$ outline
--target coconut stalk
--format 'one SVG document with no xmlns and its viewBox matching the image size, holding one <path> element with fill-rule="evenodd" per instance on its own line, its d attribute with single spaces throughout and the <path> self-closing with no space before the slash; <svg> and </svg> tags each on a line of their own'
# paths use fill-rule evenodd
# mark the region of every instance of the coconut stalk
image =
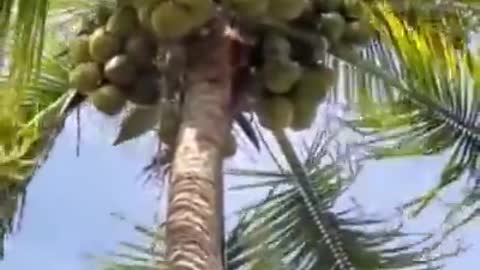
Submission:
<svg viewBox="0 0 480 270">
<path fill-rule="evenodd" d="M 230 111 L 231 86 L 230 43 L 225 35 L 226 23 L 223 19 L 217 18 L 206 26 L 207 31 L 187 41 L 187 60 L 188 64 L 187 79 L 187 86 L 182 114 L 182 123 L 179 130 L 170 179 L 166 231 L 167 257 L 173 268 L 177 270 L 223 270 L 223 193 L 222 172 L 223 156 L 222 149 L 231 126 L 232 117 Z"/>
</svg>

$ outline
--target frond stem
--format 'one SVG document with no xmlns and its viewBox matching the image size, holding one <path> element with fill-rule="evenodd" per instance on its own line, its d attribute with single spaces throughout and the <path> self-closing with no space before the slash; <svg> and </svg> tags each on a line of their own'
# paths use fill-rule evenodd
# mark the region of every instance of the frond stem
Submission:
<svg viewBox="0 0 480 270">
<path fill-rule="evenodd" d="M 286 133 L 282 130 L 273 132 L 274 136 L 290 167 L 295 177 L 298 189 L 306 205 L 308 211 L 315 223 L 326 245 L 332 253 L 333 256 L 340 270 L 356 270 L 349 258 L 342 245 L 341 241 L 336 234 L 331 232 L 332 228 L 327 227 L 328 222 L 324 221 L 323 216 L 320 210 L 320 203 L 318 199 L 319 196 L 315 193 L 310 183 L 309 178 L 302 165 Z"/>
</svg>

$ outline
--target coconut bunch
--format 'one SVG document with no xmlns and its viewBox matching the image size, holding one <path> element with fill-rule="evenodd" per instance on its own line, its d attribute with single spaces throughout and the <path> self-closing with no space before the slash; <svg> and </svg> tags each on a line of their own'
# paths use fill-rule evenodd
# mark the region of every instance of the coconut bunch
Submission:
<svg viewBox="0 0 480 270">
<path fill-rule="evenodd" d="M 293 58 L 291 44 L 286 37 L 276 34 L 268 34 L 263 41 L 263 50 L 264 60 L 259 69 L 260 76 L 263 83 L 263 92 L 262 97 L 256 109 L 260 122 L 263 126 L 272 130 L 276 130 L 289 127 L 298 131 L 306 129 L 310 127 L 315 119 L 317 108 L 327 94 L 329 89 L 334 83 L 336 79 L 335 73 L 333 70 L 319 62 L 312 61 L 306 62 Z"/>
<path fill-rule="evenodd" d="M 134 108 L 128 111 L 115 144 L 123 142 L 139 135 L 148 130 L 155 129 L 162 142 L 169 147 L 173 147 L 180 124 L 180 106 L 177 93 L 167 96 L 164 87 L 169 85 L 165 77 L 179 67 L 173 67 L 165 60 L 166 56 L 172 58 L 182 52 L 181 46 L 171 46 L 172 44 L 181 45 L 182 39 L 198 30 L 212 17 L 215 6 L 212 0 L 126 1 L 118 0 L 116 7 L 99 6 L 94 17 L 83 21 L 79 35 L 72 39 L 68 47 L 70 60 L 73 66 L 70 75 L 70 85 L 99 111 L 108 115 L 117 115 L 129 102 Z M 225 158 L 235 155 L 237 144 L 231 133 L 226 142 L 224 152 Z M 182 70 L 173 76 L 181 77 Z M 173 89 L 178 93 L 181 87 L 177 85 L 178 89 Z"/>
<path fill-rule="evenodd" d="M 125 0 L 117 0 L 116 7 L 99 7 L 95 15 L 79 35 L 70 41 L 69 54 L 73 66 L 70 76 L 70 84 L 100 111 L 109 115 L 116 115 L 128 104 L 133 104 L 135 109 L 122 124 L 129 131 L 121 132 L 119 142 L 132 138 L 148 128 L 158 127 L 161 121 L 159 132 L 163 141 L 173 143 L 180 121 L 181 102 L 179 98 L 186 66 L 176 66 L 172 64 L 175 55 L 187 57 L 188 37 L 200 32 L 215 15 L 230 16 L 231 28 L 237 35 L 231 54 L 243 65 L 234 67 L 233 89 L 248 93 L 239 95 L 241 100 L 236 103 L 247 103 L 240 111 L 257 114 L 262 125 L 272 130 L 276 130 L 288 127 L 298 131 L 311 127 L 316 114 L 316 109 L 336 81 L 336 73 L 322 62 L 327 52 L 341 56 L 354 53 L 371 38 L 372 32 L 359 1 L 353 0 Z M 317 36 L 317 45 L 295 38 L 267 23 L 272 21 Z M 226 156 L 233 155 L 237 146 L 233 135 L 225 149 Z M 163 107 L 160 119 L 153 117 L 157 107 Z M 171 48 L 180 48 L 175 54 Z M 241 127 L 248 129 L 248 123 Z M 145 122 L 141 125 L 131 124 Z"/>
<path fill-rule="evenodd" d="M 181 43 L 182 38 L 198 29 L 210 19 L 213 13 L 214 6 L 211 0 L 163 0 L 125 1 L 118 0 L 115 6 L 99 5 L 94 16 L 83 20 L 78 35 L 69 41 L 68 53 L 72 67 L 70 74 L 70 85 L 99 111 L 110 116 L 119 114 L 128 104 L 132 105 L 123 124 L 127 125 L 116 140 L 119 143 L 138 135 L 141 129 L 159 127 L 158 132 L 161 140 L 167 144 L 173 144 L 180 122 L 180 113 L 177 95 L 166 92 L 165 88 L 170 86 L 169 67 L 165 57 L 174 55 L 168 45 Z M 161 114 L 157 109 L 162 106 Z M 169 46 L 175 49 L 179 46 Z"/>
<path fill-rule="evenodd" d="M 313 32 L 322 35 L 325 39 L 325 50 L 340 56 L 355 56 L 356 53 L 373 38 L 373 31 L 368 20 L 368 16 L 360 0 L 314 0 L 311 15 L 315 19 L 309 20 L 299 21 L 298 25 L 305 25 L 305 28 Z M 322 52 L 313 52 L 313 54 L 318 53 Z"/>
<path fill-rule="evenodd" d="M 335 47 L 341 44 L 349 46 L 354 45 L 362 45 L 369 41 L 372 33 L 364 10 L 360 0 L 223 0 L 227 4 L 241 20 L 260 23 L 271 20 L 286 23 L 295 28 L 324 36 L 329 44 L 317 44 L 325 50 L 325 45 L 329 45 L 329 47 Z"/>
<path fill-rule="evenodd" d="M 141 27 L 136 9 L 130 6 L 123 6 L 114 10 L 109 10 L 105 7 L 98 11 L 96 24 L 70 41 L 69 52 L 71 62 L 74 66 L 70 74 L 70 84 L 81 94 L 87 96 L 89 101 L 100 111 L 109 115 L 114 115 L 120 112 L 128 100 L 136 104 L 149 105 L 156 103 L 160 95 L 158 84 L 160 77 L 156 67 L 153 62 L 156 54 L 156 44 L 147 30 Z"/>
<path fill-rule="evenodd" d="M 116 8 L 112 9 L 103 6 L 97 11 L 96 18 L 91 22 L 92 27 L 70 41 L 69 50 L 71 61 L 74 66 L 70 75 L 70 82 L 72 87 L 82 94 L 88 96 L 88 100 L 100 111 L 109 115 L 114 115 L 121 111 L 128 100 L 137 105 L 153 105 L 159 102 L 162 76 L 157 61 L 160 41 L 173 40 L 178 39 L 204 24 L 211 17 L 213 10 L 213 2 L 209 0 L 176 0 L 174 1 L 119 1 Z"/>
<path fill-rule="evenodd" d="M 261 21 L 267 19 L 271 19 L 288 23 L 300 27 L 304 30 L 315 30 L 328 38 L 330 42 L 336 43 L 339 41 L 349 43 L 362 43 L 370 39 L 365 13 L 360 0 L 224 0 L 229 7 L 240 17 L 246 18 L 251 21 Z"/>
<path fill-rule="evenodd" d="M 356 57 L 359 49 L 371 39 L 373 32 L 370 27 L 366 14 L 359 1 L 351 0 L 313 0 L 309 1 L 295 0 L 229 0 L 233 9 L 237 11 L 240 16 L 248 16 L 261 22 L 264 18 L 277 20 L 291 28 L 307 32 L 315 36 L 320 41 L 315 44 L 308 43 L 290 37 L 278 30 L 270 29 L 255 32 L 257 41 L 251 51 L 249 71 L 252 80 L 258 80 L 261 84 L 261 91 L 256 91 L 256 103 L 253 107 L 262 126 L 272 130 L 278 130 L 288 128 L 298 131 L 310 128 L 316 116 L 317 108 L 324 99 L 336 81 L 336 73 L 323 62 L 326 57 L 327 52 L 340 56 Z"/>
<path fill-rule="evenodd" d="M 282 20 L 292 20 L 297 18 L 301 16 L 304 11 L 309 8 L 310 2 L 307 0 L 226 0 L 227 4 L 235 11 L 241 16 L 250 18 L 269 17 Z"/>
</svg>

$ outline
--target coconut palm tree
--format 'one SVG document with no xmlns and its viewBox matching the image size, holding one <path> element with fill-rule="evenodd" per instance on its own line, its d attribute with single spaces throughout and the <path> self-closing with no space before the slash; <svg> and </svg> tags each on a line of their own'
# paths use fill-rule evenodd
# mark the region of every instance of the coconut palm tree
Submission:
<svg viewBox="0 0 480 270">
<path fill-rule="evenodd" d="M 65 62 L 52 57 L 56 52 L 55 43 L 51 36 L 46 39 L 47 48 L 40 67 L 41 71 L 37 81 L 23 85 L 21 94 L 14 90 L 10 84 L 7 74 L 2 74 L 0 78 L 1 96 L 1 115 L 0 170 L 1 226 L 1 238 L 13 229 L 16 210 L 18 206 L 22 206 L 26 190 L 27 186 L 35 172 L 46 158 L 56 136 L 60 131 L 64 121 L 71 109 L 64 106 L 74 100 L 73 93 L 64 91 L 68 86 L 68 70 Z M 21 218 L 21 213 L 16 217 Z M 0 252 L 3 254 L 3 248 Z"/>
<path fill-rule="evenodd" d="M 161 69 L 165 84 L 169 86 L 179 84 L 184 91 L 164 94 L 166 98 L 181 110 L 181 123 L 170 145 L 170 151 L 173 152 L 169 185 L 169 211 L 166 227 L 166 258 L 180 269 L 222 269 L 223 254 L 222 247 L 223 238 L 222 211 L 222 165 L 224 146 L 237 112 L 237 107 L 245 101 L 233 74 L 239 69 L 247 67 L 263 63 L 259 59 L 256 38 L 263 38 L 266 33 L 274 32 L 289 37 L 293 44 L 295 57 L 312 65 L 313 51 L 326 44 L 325 37 L 319 36 L 308 22 L 316 12 L 305 11 L 307 22 L 300 20 L 292 22 L 285 20 L 298 16 L 284 13 L 278 10 L 274 11 L 276 19 L 264 18 L 245 20 L 246 15 L 242 14 L 240 6 L 222 4 L 220 13 L 209 9 L 208 17 L 195 18 L 202 22 L 202 31 L 187 37 L 181 45 L 168 43 L 162 45 L 168 52 L 167 69 Z M 25 93 L 41 93 L 33 91 L 42 81 L 42 69 L 46 34 L 45 26 L 68 32 L 60 44 L 71 37 L 68 27 L 78 18 L 82 18 L 82 22 L 89 22 L 89 18 L 100 6 L 113 9 L 114 1 L 76 1 L 44 0 L 33 3 L 25 0 L 0 2 L 1 28 L 4 34 L 12 38 L 12 44 L 5 44 L 9 55 L 8 88 L 12 92 L 8 96 L 19 96 L 16 105 L 29 98 Z M 324 238 L 340 269 L 351 269 L 353 264 L 339 241 L 328 238 L 323 211 L 319 208 L 322 204 L 308 180 L 308 174 L 296 156 L 283 129 L 270 126 L 291 168 L 302 198 L 319 234 Z M 165 105 L 162 101 L 161 106 L 136 107 L 129 111 L 122 125 L 117 144 L 133 138 L 160 125 L 159 135 L 162 140 L 162 128 L 169 125 L 162 119 Z M 67 112 L 84 101 L 96 102 L 98 96 L 82 97 L 78 88 L 66 92 L 70 85 L 68 79 L 60 80 L 64 94 L 51 97 L 60 109 L 61 117 L 55 119 L 54 123 L 61 123 Z M 379 76 L 391 86 L 402 89 L 403 84 L 394 78 L 394 74 L 382 72 L 381 68 L 368 65 L 346 51 L 352 48 L 336 44 L 330 47 L 329 53 L 342 58 L 367 71 Z M 344 15 L 355 23 L 359 15 L 342 6 Z M 161 16 L 161 10 L 156 12 L 159 23 L 154 25 L 156 30 L 162 29 L 165 16 Z M 252 127 L 239 122 L 255 144 L 256 139 L 252 132 Z M 39 111 L 34 114 L 28 114 L 23 122 L 38 121 Z M 76 32 L 81 35 L 90 30 L 82 24 Z M 335 35 L 324 28 L 324 34 L 332 39 Z M 44 77 L 47 82 L 52 77 L 58 78 L 58 73 Z M 364 42 L 369 36 L 354 36 Z M 41 135 L 50 133 L 31 128 Z M 172 53 L 177 50 L 186 52 L 178 55 Z M 75 65 L 68 63 L 66 69 L 72 69 Z M 72 59 L 60 55 L 58 59 Z M 144 2 L 132 1 L 133 5 Z M 125 3 L 117 3 L 120 7 Z M 47 15 L 52 16 L 48 21 Z"/>
</svg>

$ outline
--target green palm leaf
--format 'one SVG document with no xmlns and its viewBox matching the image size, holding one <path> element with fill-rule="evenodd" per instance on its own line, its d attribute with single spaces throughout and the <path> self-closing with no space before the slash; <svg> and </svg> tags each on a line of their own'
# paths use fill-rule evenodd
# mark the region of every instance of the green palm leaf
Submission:
<svg viewBox="0 0 480 270">
<path fill-rule="evenodd" d="M 26 187 L 34 174 L 51 148 L 56 135 L 60 132 L 68 112 L 65 108 L 75 96 L 74 92 L 68 90 L 68 74 L 67 63 L 58 59 L 54 59 L 49 54 L 53 47 L 49 47 L 43 59 L 38 77 L 25 84 L 20 88 L 16 88 L 9 83 L 10 73 L 0 74 L 0 104 L 2 104 L 0 113 L 0 208 L 6 214 L 0 217 L 3 225 L 1 232 L 8 233 L 12 230 L 17 204 L 11 201 L 22 202 Z M 4 233 L 0 236 L 3 242 Z M 53 44 L 55 40 L 49 40 Z"/>
<path fill-rule="evenodd" d="M 374 43 L 364 55 L 375 60 L 391 70 L 378 72 L 375 67 L 364 62 L 358 62 L 357 65 L 371 71 L 383 78 L 383 84 L 374 78 L 362 77 L 354 89 L 361 89 L 354 97 L 350 96 L 359 115 L 346 123 L 370 139 L 375 158 L 439 154 L 450 148 L 452 153 L 438 185 L 428 193 L 424 195 L 416 214 L 421 210 L 445 187 L 458 179 L 469 169 L 476 166 L 476 159 L 479 140 L 478 119 L 477 113 L 480 98 L 476 85 L 477 76 L 474 72 L 476 61 L 468 51 L 456 49 L 447 37 L 439 35 L 428 27 L 413 30 L 391 12 L 377 12 L 377 24 L 382 43 Z"/>
<path fill-rule="evenodd" d="M 85 16 L 92 16 L 95 9 L 99 4 L 114 5 L 115 0 L 100 0 L 96 1 L 78 0 L 73 1 L 59 0 L 40 0 L 36 1 L 24 0 L 0 0 L 0 40 L 9 39 L 13 40 L 12 46 L 9 46 L 9 74 L 10 82 L 14 85 L 17 90 L 21 88 L 32 80 L 37 78 L 40 72 L 46 36 L 46 26 L 53 32 L 60 31 L 67 35 L 78 30 L 78 20 Z"/>
<path fill-rule="evenodd" d="M 109 270 L 147 270 L 168 269 L 168 265 L 165 259 L 165 249 L 164 226 L 162 225 L 151 228 L 147 226 L 135 225 L 134 229 L 138 236 L 142 239 L 141 243 L 121 242 L 117 251 L 102 257 L 92 256 L 99 264 L 100 269 Z"/>
<path fill-rule="evenodd" d="M 2 21 L 0 21 L 0 31 L 5 34 L 10 34 L 14 41 L 14 45 L 11 48 L 11 53 L 14 57 L 11 58 L 10 73 L 12 80 L 19 86 L 33 78 L 33 72 L 40 64 L 44 41 L 45 25 L 48 7 L 48 0 L 31 1 L 25 0 L 5 0 L 0 3 L 2 14 Z M 14 30 L 9 33 L 10 27 Z"/>
<path fill-rule="evenodd" d="M 391 244 L 400 239 L 411 237 L 407 234 L 401 232 L 400 228 L 384 229 L 378 227 L 385 224 L 385 220 L 377 219 L 353 218 L 350 211 L 335 213 L 332 209 L 336 199 L 353 179 L 354 174 L 343 178 L 338 174 L 341 170 L 336 162 L 322 165 L 310 161 L 324 157 L 324 152 L 310 148 L 308 153 L 318 153 L 309 155 L 303 165 L 308 179 L 308 189 L 315 193 L 318 201 L 317 209 L 321 216 L 322 224 L 328 232 L 320 230 L 311 213 L 312 210 L 305 201 L 305 197 L 296 184 L 296 177 L 291 173 L 284 173 L 284 176 L 278 176 L 279 172 L 271 174 L 270 181 L 264 180 L 263 183 L 273 183 L 277 190 L 263 201 L 245 209 L 245 216 L 231 233 L 227 242 L 229 269 L 255 269 L 256 263 L 266 263 L 274 260 L 277 264 L 269 269 L 332 269 L 339 266 L 337 257 L 346 256 L 341 260 L 348 260 L 351 265 L 350 269 L 400 269 L 411 267 L 408 269 L 435 269 L 440 266 L 439 261 L 441 257 L 428 260 L 423 258 L 423 253 L 417 248 L 431 239 L 428 234 L 417 241 L 391 248 Z M 336 241 L 334 253 L 340 246 L 345 254 L 332 254 L 332 248 L 327 241 Z M 245 171 L 248 176 L 254 176 L 253 171 Z M 265 179 L 266 173 L 255 175 Z M 236 170 L 235 174 L 239 174 L 241 170 Z M 325 238 L 325 232 L 330 238 Z M 279 188 L 278 183 L 284 184 Z"/>
</svg>

